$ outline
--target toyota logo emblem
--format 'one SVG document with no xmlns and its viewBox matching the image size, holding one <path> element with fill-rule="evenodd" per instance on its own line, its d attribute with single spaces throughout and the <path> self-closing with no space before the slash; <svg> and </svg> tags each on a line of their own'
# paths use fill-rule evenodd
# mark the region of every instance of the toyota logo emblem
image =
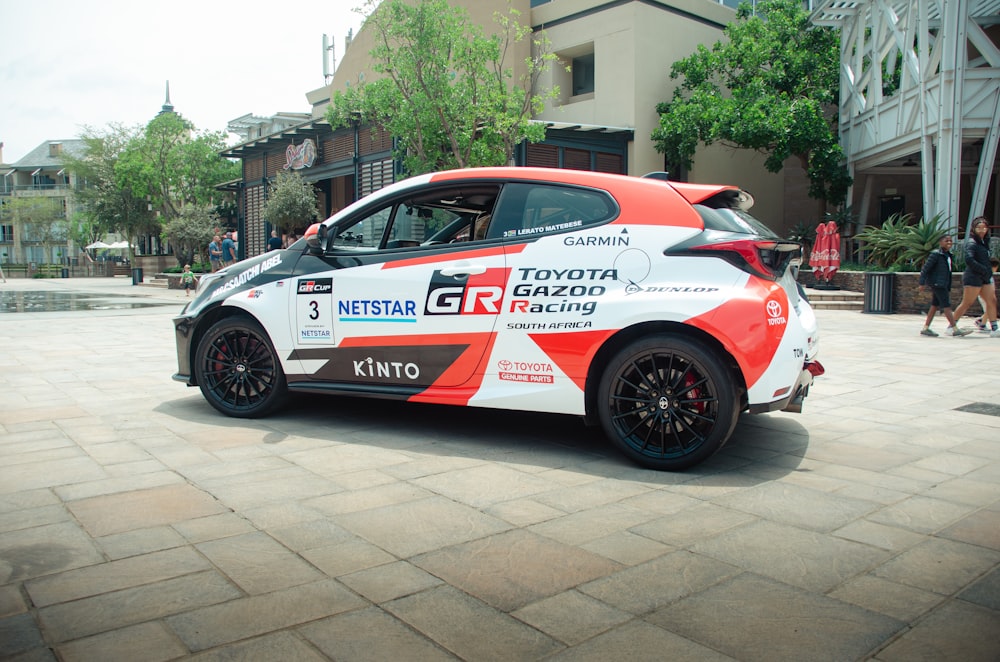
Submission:
<svg viewBox="0 0 1000 662">
<path fill-rule="evenodd" d="M 780 317 L 782 313 L 781 305 L 776 301 L 771 300 L 767 302 L 766 307 L 768 316 L 772 318 Z"/>
</svg>

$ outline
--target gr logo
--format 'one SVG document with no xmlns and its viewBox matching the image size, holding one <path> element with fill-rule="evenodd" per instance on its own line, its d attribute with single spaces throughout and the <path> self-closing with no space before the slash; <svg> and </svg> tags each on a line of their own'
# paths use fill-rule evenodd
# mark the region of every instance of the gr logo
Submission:
<svg viewBox="0 0 1000 662">
<path fill-rule="evenodd" d="M 428 289 L 424 313 L 428 315 L 499 315 L 510 272 L 510 268 L 492 268 L 480 274 L 451 276 L 443 275 L 441 271 L 434 272 Z"/>
<path fill-rule="evenodd" d="M 333 287 L 331 278 L 315 278 L 317 279 L 301 280 L 298 281 L 297 294 L 327 294 L 332 293 Z"/>
</svg>

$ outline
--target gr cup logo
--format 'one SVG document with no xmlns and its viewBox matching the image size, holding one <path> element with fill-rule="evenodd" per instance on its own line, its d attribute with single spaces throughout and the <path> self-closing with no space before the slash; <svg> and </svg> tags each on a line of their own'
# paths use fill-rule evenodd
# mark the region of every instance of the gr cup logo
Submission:
<svg viewBox="0 0 1000 662">
<path fill-rule="evenodd" d="M 452 276 L 445 276 L 438 270 L 433 273 L 428 289 L 424 314 L 429 315 L 499 315 L 510 272 L 510 268 L 491 268 L 481 274 Z"/>
<path fill-rule="evenodd" d="M 298 282 L 297 294 L 328 294 L 332 293 L 333 287 L 332 282 L 332 278 L 316 278 L 318 279 L 300 280 Z"/>
</svg>

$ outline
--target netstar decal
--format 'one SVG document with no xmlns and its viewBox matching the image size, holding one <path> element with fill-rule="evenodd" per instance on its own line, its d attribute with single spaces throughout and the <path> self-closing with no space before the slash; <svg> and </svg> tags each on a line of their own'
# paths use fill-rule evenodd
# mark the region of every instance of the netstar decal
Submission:
<svg viewBox="0 0 1000 662">
<path fill-rule="evenodd" d="M 453 276 L 443 276 L 440 270 L 434 272 L 428 289 L 424 313 L 428 315 L 474 315 L 479 314 L 496 315 L 500 313 L 500 305 L 503 299 L 510 270 L 506 268 L 491 268 L 480 274 L 470 275 L 466 278 L 458 279 Z"/>
<path fill-rule="evenodd" d="M 340 321 L 345 322 L 382 321 L 389 322 L 416 322 L 416 302 L 412 300 L 380 299 L 363 299 L 361 300 L 344 300 L 338 301 L 338 311 Z"/>
</svg>

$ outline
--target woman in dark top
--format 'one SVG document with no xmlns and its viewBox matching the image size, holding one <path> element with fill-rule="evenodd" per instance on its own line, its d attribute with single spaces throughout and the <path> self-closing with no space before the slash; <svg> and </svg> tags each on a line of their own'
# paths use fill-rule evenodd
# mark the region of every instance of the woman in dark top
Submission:
<svg viewBox="0 0 1000 662">
<path fill-rule="evenodd" d="M 985 217 L 974 218 L 972 234 L 964 243 L 966 268 L 963 274 L 963 300 L 954 312 L 955 319 L 960 319 L 977 298 L 981 297 L 986 307 L 986 314 L 990 322 L 990 337 L 1000 337 L 997 321 L 997 303 L 990 259 L 990 245 L 989 228 Z"/>
</svg>

